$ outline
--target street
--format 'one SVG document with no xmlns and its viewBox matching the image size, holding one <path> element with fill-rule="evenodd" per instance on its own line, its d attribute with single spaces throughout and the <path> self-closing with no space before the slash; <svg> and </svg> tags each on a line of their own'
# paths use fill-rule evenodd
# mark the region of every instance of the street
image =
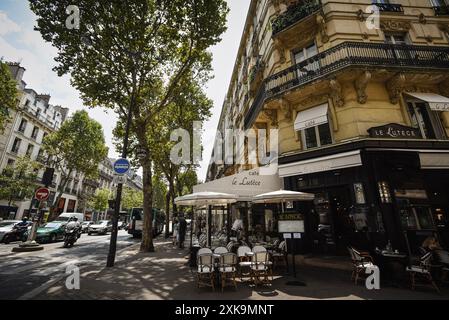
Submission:
<svg viewBox="0 0 449 320">
<path fill-rule="evenodd" d="M 67 266 L 73 264 L 80 268 L 81 272 L 84 267 L 98 266 L 99 269 L 105 266 L 109 244 L 110 234 L 99 236 L 89 236 L 84 233 L 72 248 L 63 248 L 61 241 L 49 244 L 43 244 L 45 250 L 41 251 L 26 253 L 11 253 L 13 247 L 17 246 L 19 242 L 8 244 L 0 244 L 0 299 L 29 299 L 38 294 L 56 282 L 67 276 L 65 273 Z M 118 233 L 117 252 L 139 242 L 134 240 L 126 231 L 122 230 Z"/>
</svg>

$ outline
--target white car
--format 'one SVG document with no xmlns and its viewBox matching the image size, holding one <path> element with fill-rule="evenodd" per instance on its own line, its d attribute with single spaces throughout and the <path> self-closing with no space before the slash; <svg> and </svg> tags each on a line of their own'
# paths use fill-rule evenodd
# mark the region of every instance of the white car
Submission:
<svg viewBox="0 0 449 320">
<path fill-rule="evenodd" d="M 21 222 L 20 220 L 4 220 L 0 221 L 0 243 L 1 243 L 5 240 L 5 236 L 9 235 L 13 230 L 13 227 L 17 224 Z"/>
<path fill-rule="evenodd" d="M 90 225 L 88 229 L 88 235 L 96 234 L 100 234 L 104 235 L 111 231 L 112 231 L 112 221 L 108 220 L 102 220 L 95 224 Z"/>
</svg>

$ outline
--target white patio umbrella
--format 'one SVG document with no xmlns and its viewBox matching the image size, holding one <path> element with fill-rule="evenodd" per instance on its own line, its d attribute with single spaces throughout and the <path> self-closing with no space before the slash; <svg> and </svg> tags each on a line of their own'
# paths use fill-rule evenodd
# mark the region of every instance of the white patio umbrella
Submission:
<svg viewBox="0 0 449 320">
<path fill-rule="evenodd" d="M 183 206 L 193 206 L 216 205 L 222 205 L 229 204 L 237 202 L 238 196 L 233 194 L 222 193 L 212 192 L 198 192 L 175 198 L 175 204 Z"/>
<path fill-rule="evenodd" d="M 175 198 L 175 204 L 182 206 L 208 206 L 208 233 L 207 242 L 210 247 L 211 241 L 211 218 L 212 212 L 211 205 L 225 205 L 237 202 L 238 196 L 233 194 L 222 193 L 214 192 L 198 192 Z M 192 245 L 193 219 L 192 218 L 191 227 L 191 247 Z"/>
<path fill-rule="evenodd" d="M 285 190 L 280 190 L 272 192 L 257 195 L 253 197 L 253 203 L 281 203 L 291 201 L 309 201 L 314 200 L 315 197 L 314 194 Z"/>
</svg>

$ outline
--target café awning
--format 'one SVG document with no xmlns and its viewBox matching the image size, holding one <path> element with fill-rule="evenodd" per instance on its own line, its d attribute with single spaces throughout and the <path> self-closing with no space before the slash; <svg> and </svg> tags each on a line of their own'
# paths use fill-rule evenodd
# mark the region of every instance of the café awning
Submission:
<svg viewBox="0 0 449 320">
<path fill-rule="evenodd" d="M 431 110 L 438 111 L 449 111 L 449 98 L 438 94 L 432 93 L 423 93 L 407 92 L 407 95 L 411 96 L 418 99 L 428 103 Z"/>
<path fill-rule="evenodd" d="M 306 110 L 298 113 L 294 125 L 294 131 L 298 131 L 323 124 L 328 122 L 328 103 L 321 105 Z"/>
<path fill-rule="evenodd" d="M 279 190 L 277 191 L 271 192 L 255 196 L 253 202 L 256 203 L 281 203 L 291 201 L 311 201 L 315 198 L 314 194 L 287 190 Z"/>
</svg>

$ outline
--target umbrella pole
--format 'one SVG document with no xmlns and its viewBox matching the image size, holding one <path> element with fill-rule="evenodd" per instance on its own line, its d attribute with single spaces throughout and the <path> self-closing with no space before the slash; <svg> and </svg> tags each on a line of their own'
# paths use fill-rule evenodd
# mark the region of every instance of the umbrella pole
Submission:
<svg viewBox="0 0 449 320">
<path fill-rule="evenodd" d="M 227 223 L 226 227 L 227 235 L 227 243 L 231 242 L 230 241 L 231 225 L 230 208 L 230 204 L 228 204 L 227 207 Z"/>
<path fill-rule="evenodd" d="M 191 221 L 190 238 L 190 248 L 194 247 L 193 246 L 193 238 L 194 226 L 193 228 L 194 224 L 194 208 L 193 206 L 191 207 L 192 213 Z"/>
<path fill-rule="evenodd" d="M 211 245 L 211 229 L 212 211 L 212 207 L 210 204 L 208 207 L 207 225 L 207 245 L 210 249 Z"/>
</svg>

